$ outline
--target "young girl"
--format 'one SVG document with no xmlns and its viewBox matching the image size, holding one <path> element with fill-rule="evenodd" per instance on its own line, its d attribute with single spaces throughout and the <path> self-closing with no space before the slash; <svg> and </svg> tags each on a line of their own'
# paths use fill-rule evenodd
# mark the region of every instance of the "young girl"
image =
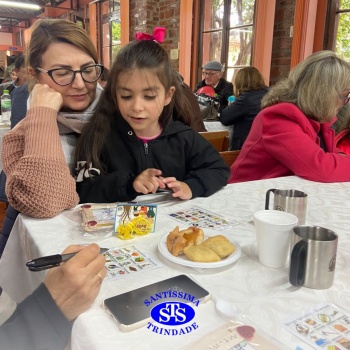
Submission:
<svg viewBox="0 0 350 350">
<path fill-rule="evenodd" d="M 169 189 L 174 197 L 185 200 L 200 196 L 209 196 L 227 184 L 229 170 L 219 154 L 200 134 L 179 120 L 173 121 L 172 116 L 175 106 L 179 112 L 179 117 L 188 113 L 175 103 L 182 101 L 183 92 L 176 72 L 172 69 L 170 60 L 165 50 L 151 36 L 151 40 L 135 40 L 124 47 L 119 53 L 111 69 L 106 87 L 95 113 L 90 121 L 84 128 L 76 149 L 77 161 L 77 191 L 80 197 L 80 202 L 110 202 L 131 200 L 140 194 L 154 193 L 159 189 Z"/>
</svg>

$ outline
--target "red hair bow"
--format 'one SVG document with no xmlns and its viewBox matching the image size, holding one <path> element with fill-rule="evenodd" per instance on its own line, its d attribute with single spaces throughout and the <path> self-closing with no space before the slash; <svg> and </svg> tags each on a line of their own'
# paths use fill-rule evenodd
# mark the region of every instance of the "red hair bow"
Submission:
<svg viewBox="0 0 350 350">
<path fill-rule="evenodd" d="M 142 40 L 151 40 L 162 43 L 163 42 L 165 37 L 166 29 L 162 27 L 156 27 L 155 29 L 154 27 L 153 35 L 152 35 L 145 33 L 140 32 L 136 33 L 136 39 L 141 41 Z"/>
</svg>

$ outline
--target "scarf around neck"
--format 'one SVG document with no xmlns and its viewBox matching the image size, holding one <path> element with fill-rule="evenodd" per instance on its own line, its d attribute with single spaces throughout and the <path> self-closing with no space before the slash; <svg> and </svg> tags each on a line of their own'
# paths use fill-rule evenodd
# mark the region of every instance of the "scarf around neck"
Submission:
<svg viewBox="0 0 350 350">
<path fill-rule="evenodd" d="M 59 112 L 57 117 L 57 121 L 60 134 L 68 134 L 73 132 L 80 134 L 82 130 L 85 125 L 90 119 L 95 111 L 103 89 L 97 83 L 96 91 L 96 95 L 94 100 L 85 110 L 77 112 Z"/>
</svg>

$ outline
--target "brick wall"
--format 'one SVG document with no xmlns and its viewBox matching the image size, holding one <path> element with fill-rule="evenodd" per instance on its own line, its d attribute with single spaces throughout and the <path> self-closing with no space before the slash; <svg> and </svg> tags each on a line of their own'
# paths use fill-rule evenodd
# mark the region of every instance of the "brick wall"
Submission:
<svg viewBox="0 0 350 350">
<path fill-rule="evenodd" d="M 170 49 L 178 49 L 179 36 L 180 4 L 180 0 L 162 0 L 158 1 L 146 0 L 130 0 L 130 40 L 135 39 L 135 33 L 139 31 L 151 33 L 155 26 L 162 26 L 167 28 L 166 37 L 163 46 L 170 55 Z M 292 45 L 292 39 L 290 36 L 290 28 L 294 22 L 295 0 L 276 0 L 275 21 L 271 63 L 270 84 L 272 85 L 289 74 Z M 174 68 L 178 69 L 178 60 L 172 60 Z"/>
<path fill-rule="evenodd" d="M 135 33 L 141 31 L 151 34 L 155 26 L 161 26 L 167 29 L 165 40 L 162 45 L 169 54 L 172 49 L 178 49 L 179 37 L 180 6 L 180 0 L 164 0 L 160 1 L 140 0 L 130 0 L 129 4 L 130 8 L 130 40 L 135 39 Z M 172 60 L 173 67 L 178 70 L 178 60 Z"/>
<path fill-rule="evenodd" d="M 277 0 L 276 2 L 274 30 L 272 51 L 270 79 L 270 85 L 274 84 L 283 78 L 287 77 L 290 70 L 291 55 L 292 47 L 292 37 L 290 37 L 290 28 L 294 23 L 294 13 L 296 0 Z"/>
</svg>

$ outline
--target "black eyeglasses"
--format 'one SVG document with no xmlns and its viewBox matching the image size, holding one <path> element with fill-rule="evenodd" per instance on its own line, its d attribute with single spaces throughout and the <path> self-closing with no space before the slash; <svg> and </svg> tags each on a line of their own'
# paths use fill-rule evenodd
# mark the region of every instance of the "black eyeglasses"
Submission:
<svg viewBox="0 0 350 350">
<path fill-rule="evenodd" d="M 343 103 L 344 105 L 348 104 L 348 103 L 350 100 L 350 91 L 347 96 L 341 96 L 341 95 L 338 97 L 344 101 Z"/>
<path fill-rule="evenodd" d="M 45 70 L 41 68 L 37 67 L 36 69 L 44 73 L 48 74 L 53 81 L 57 84 L 61 86 L 65 86 L 71 84 L 74 80 L 77 73 L 80 73 L 82 78 L 86 82 L 91 83 L 97 81 L 101 76 L 105 66 L 99 64 L 95 64 L 83 68 L 79 70 L 73 70 L 65 68 L 58 68 L 49 70 Z"/>
</svg>

